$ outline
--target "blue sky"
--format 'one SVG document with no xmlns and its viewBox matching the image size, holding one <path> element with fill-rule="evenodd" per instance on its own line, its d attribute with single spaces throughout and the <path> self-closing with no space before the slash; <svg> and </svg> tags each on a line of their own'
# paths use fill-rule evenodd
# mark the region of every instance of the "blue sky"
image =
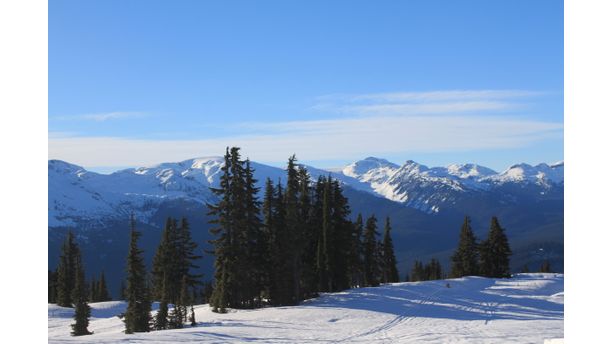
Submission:
<svg viewBox="0 0 612 344">
<path fill-rule="evenodd" d="M 238 145 L 254 160 L 280 166 L 292 152 L 303 162 L 322 167 L 336 167 L 367 156 L 380 156 L 398 163 L 411 159 L 433 166 L 470 161 L 501 170 L 516 162 L 553 162 L 563 159 L 563 1 L 96 1 L 74 1 L 56 0 L 49 2 L 49 158 L 62 159 L 102 172 L 129 166 L 138 166 L 222 154 L 225 146 Z"/>
</svg>

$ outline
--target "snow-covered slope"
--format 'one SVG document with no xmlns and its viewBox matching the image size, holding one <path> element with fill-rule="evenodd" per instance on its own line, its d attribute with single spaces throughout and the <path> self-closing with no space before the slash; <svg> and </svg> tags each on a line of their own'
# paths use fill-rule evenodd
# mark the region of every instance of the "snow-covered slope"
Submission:
<svg viewBox="0 0 612 344">
<path fill-rule="evenodd" d="M 168 199 L 187 198 L 196 202 L 203 203 L 213 199 L 209 187 L 217 184 L 219 171 L 222 164 L 222 159 L 214 157 L 193 159 L 177 163 L 166 163 L 151 167 L 123 170 L 107 175 L 89 172 L 78 166 L 56 160 L 49 160 L 49 226 L 56 226 L 88 223 L 94 226 L 96 221 L 103 219 L 124 218 L 132 211 L 145 222 L 161 203 Z"/>
<path fill-rule="evenodd" d="M 195 306 L 197 327 L 127 335 L 123 333 L 124 325 L 116 315 L 125 311 L 125 302 L 92 303 L 92 317 L 89 329 L 95 333 L 89 336 L 69 337 L 72 309 L 49 305 L 48 335 L 50 343 L 232 343 L 251 342 L 274 343 L 503 343 L 542 343 L 547 339 L 563 337 L 564 299 L 563 274 L 519 274 L 510 279 L 491 279 L 475 277 L 448 280 L 392 284 L 379 287 L 354 289 L 334 294 L 326 294 L 297 306 L 234 311 L 224 314 L 212 313 L 207 305 Z"/>
</svg>

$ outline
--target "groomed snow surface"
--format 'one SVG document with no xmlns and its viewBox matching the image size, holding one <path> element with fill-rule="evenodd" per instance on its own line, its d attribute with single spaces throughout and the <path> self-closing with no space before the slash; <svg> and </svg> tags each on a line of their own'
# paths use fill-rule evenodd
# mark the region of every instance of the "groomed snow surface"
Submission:
<svg viewBox="0 0 612 344">
<path fill-rule="evenodd" d="M 198 327 L 125 335 L 123 322 L 115 315 L 123 312 L 126 306 L 124 302 L 114 301 L 91 304 L 92 316 L 89 329 L 95 333 L 89 336 L 71 337 L 72 309 L 49 305 L 48 335 L 50 343 L 143 343 L 174 343 L 195 342 L 199 343 L 252 342 L 275 343 L 526 343 L 563 342 L 554 339 L 563 338 L 564 297 L 563 274 L 516 274 L 512 279 L 491 279 L 475 277 L 434 281 L 389 284 L 374 288 L 360 288 L 332 294 L 326 294 L 297 306 L 231 311 L 225 314 L 212 313 L 208 305 L 195 306 Z"/>
</svg>

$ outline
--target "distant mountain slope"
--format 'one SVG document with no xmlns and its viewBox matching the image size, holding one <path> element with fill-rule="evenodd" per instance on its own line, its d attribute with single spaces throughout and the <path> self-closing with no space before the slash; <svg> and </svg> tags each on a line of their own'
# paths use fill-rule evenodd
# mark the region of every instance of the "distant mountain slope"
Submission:
<svg viewBox="0 0 612 344">
<path fill-rule="evenodd" d="M 533 198 L 544 198 L 563 187 L 563 163 L 548 165 L 543 163 L 533 166 L 526 164 L 517 164 L 500 173 L 488 168 L 474 164 L 454 164 L 447 167 L 435 167 L 431 168 L 408 159 L 401 167 L 386 160 L 370 157 L 351 164 L 342 169 L 341 173 L 370 185 L 371 191 L 386 198 L 429 213 L 436 213 L 445 208 L 453 208 L 460 203 L 471 199 L 478 198 L 503 204 L 512 199 L 513 193 L 509 185 L 522 189 L 529 187 L 534 191 L 528 195 L 521 191 L 522 196 L 529 196 Z M 497 193 L 498 198 L 490 198 L 488 195 Z"/>
<path fill-rule="evenodd" d="M 49 160 L 49 226 L 72 226 L 85 224 L 94 225 L 98 220 L 111 218 L 120 219 L 133 210 L 143 222 L 152 216 L 152 211 L 166 200 L 187 199 L 203 204 L 215 199 L 208 188 L 218 186 L 220 168 L 224 160 L 218 156 L 192 159 L 176 163 L 165 163 L 154 166 L 123 170 L 107 175 L 90 172 L 81 167 L 57 160 Z M 479 198 L 491 202 L 506 204 L 517 198 L 515 194 L 534 199 L 545 198 L 563 187 L 563 163 L 553 165 L 541 164 L 534 166 L 519 163 L 499 174 L 492 170 L 475 164 L 451 165 L 445 168 L 439 167 L 430 168 L 410 160 L 400 167 L 383 159 L 369 157 L 346 166 L 338 173 L 307 167 L 314 178 L 329 174 L 356 190 L 366 191 L 428 213 L 436 213 L 445 208 L 452 209 L 463 201 Z M 273 180 L 283 179 L 285 175 L 282 169 L 253 162 L 260 188 L 268 176 Z M 497 197 L 487 197 L 498 192 Z M 524 191 L 512 191 L 513 187 Z"/>
</svg>

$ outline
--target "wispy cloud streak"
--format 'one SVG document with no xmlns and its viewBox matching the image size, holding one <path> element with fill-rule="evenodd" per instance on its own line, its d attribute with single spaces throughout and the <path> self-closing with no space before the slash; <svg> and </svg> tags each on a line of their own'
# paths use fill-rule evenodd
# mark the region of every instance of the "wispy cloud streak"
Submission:
<svg viewBox="0 0 612 344">
<path fill-rule="evenodd" d="M 381 156 L 418 153 L 476 151 L 510 149 L 527 147 L 542 141 L 563 138 L 563 123 L 538 120 L 512 116 L 503 110 L 521 108 L 519 100 L 544 94 L 538 92 L 511 90 L 477 90 L 469 91 L 408 92 L 359 95 L 326 96 L 318 99 L 319 109 L 334 113 L 346 113 L 352 116 L 335 115 L 328 119 L 273 122 L 242 123 L 234 126 L 239 134 L 218 135 L 192 140 L 137 139 L 120 137 L 84 137 L 49 134 L 49 157 L 61 159 L 87 166 L 127 166 L 146 165 L 210 155 L 222 154 L 226 146 L 243 146 L 245 155 L 262 162 L 282 161 L 295 152 L 304 160 L 353 160 L 369 155 Z M 124 113 L 90 115 L 85 118 L 102 121 L 122 117 Z"/>
<path fill-rule="evenodd" d="M 379 155 L 403 153 L 452 152 L 475 150 L 488 150 L 523 147 L 542 140 L 562 137 L 563 124 L 506 118 L 441 116 L 426 117 L 378 117 L 260 124 L 262 134 L 229 136 L 221 138 L 192 140 L 144 140 L 110 137 L 77 137 L 49 138 L 49 157 L 62 159 L 88 166 L 107 166 L 144 165 L 190 158 L 198 156 L 221 154 L 226 146 L 241 146 L 252 159 L 263 161 L 281 161 L 291 154 L 296 153 L 305 160 L 357 159 L 367 155 Z"/>
<path fill-rule="evenodd" d="M 147 116 L 142 112 L 122 112 L 111 112 L 101 113 L 87 114 L 68 116 L 60 116 L 54 117 L 54 119 L 61 120 L 82 120 L 89 121 L 102 122 L 110 120 L 132 118 L 139 118 Z"/>
<path fill-rule="evenodd" d="M 522 103 L 517 100 L 533 97 L 545 94 L 540 92 L 517 90 L 453 90 L 449 91 L 415 92 L 399 92 L 352 95 L 330 95 L 317 98 L 317 102 L 311 109 L 324 112 L 363 115 L 414 115 L 461 114 L 469 112 L 496 111 L 515 109 L 522 107 Z"/>
</svg>

